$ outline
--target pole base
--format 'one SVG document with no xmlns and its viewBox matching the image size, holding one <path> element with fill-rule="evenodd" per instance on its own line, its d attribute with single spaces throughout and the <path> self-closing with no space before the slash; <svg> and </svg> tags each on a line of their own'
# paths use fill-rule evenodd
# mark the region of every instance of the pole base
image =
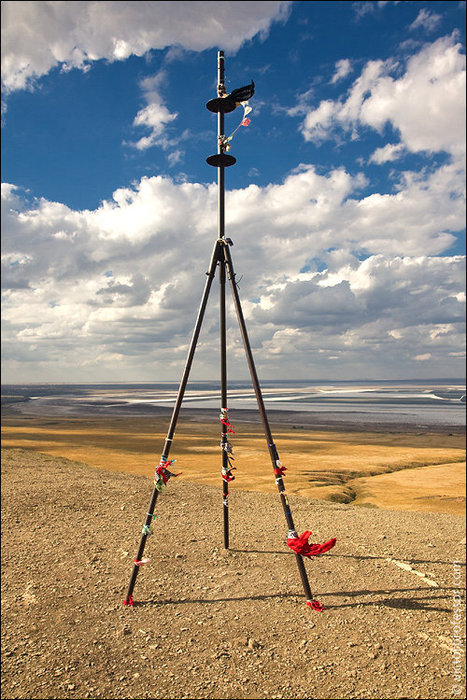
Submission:
<svg viewBox="0 0 467 700">
<path fill-rule="evenodd" d="M 214 167 L 228 167 L 234 165 L 236 162 L 236 158 L 227 154 L 223 153 L 221 154 L 217 154 L 209 156 L 206 160 L 208 164 Z"/>
</svg>

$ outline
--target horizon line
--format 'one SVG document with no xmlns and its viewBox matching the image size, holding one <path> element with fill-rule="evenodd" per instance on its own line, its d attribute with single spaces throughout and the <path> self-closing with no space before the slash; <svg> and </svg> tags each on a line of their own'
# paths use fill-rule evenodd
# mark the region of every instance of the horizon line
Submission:
<svg viewBox="0 0 467 700">
<path fill-rule="evenodd" d="M 392 382 L 396 381 L 405 382 L 466 382 L 466 377 L 418 377 L 405 378 L 397 377 L 390 379 L 382 379 L 378 378 L 374 379 L 364 378 L 347 379 L 325 378 L 321 379 L 309 378 L 304 379 L 299 378 L 263 379 L 259 382 L 314 382 L 339 383 L 359 383 Z M 50 380 L 42 381 L 16 382 L 1 382 L 0 386 L 20 386 L 43 385 L 85 385 L 114 384 L 180 384 L 180 378 L 159 380 L 158 379 L 138 380 L 66 381 L 54 381 Z M 187 383 L 213 383 L 221 380 L 203 379 L 192 379 Z M 252 381 L 249 377 L 241 379 L 229 380 L 231 384 Z"/>
</svg>

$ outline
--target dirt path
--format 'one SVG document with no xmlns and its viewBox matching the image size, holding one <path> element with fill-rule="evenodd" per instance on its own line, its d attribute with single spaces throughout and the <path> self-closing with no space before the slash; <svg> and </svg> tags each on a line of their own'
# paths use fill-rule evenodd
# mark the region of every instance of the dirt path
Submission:
<svg viewBox="0 0 467 700">
<path fill-rule="evenodd" d="M 454 591 L 458 589 L 457 572 L 465 550 L 465 519 L 456 515 L 384 511 L 294 497 L 290 500 L 298 531 L 310 529 L 319 542 L 334 536 L 339 540 L 331 553 L 306 563 L 313 594 L 329 609 L 319 614 L 306 607 L 293 554 L 285 546 L 286 527 L 278 496 L 234 490 L 231 495 L 231 550 L 222 548 L 222 512 L 220 488 L 173 479 L 158 501 L 154 535 L 148 539 L 145 555 L 152 559 L 139 573 L 133 609 L 122 605 L 152 488 L 151 478 L 108 471 L 26 450 L 2 451 L 2 618 L 3 664 L 2 698 L 448 698 L 465 694 L 453 694 L 452 633 Z"/>
</svg>

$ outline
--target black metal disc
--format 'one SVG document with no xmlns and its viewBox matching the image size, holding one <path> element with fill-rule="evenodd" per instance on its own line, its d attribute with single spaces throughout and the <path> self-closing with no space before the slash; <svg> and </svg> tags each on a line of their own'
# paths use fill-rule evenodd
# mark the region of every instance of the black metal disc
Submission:
<svg viewBox="0 0 467 700">
<path fill-rule="evenodd" d="M 217 154 L 209 156 L 205 161 L 210 165 L 214 167 L 228 167 L 236 163 L 236 158 L 230 155 L 226 154 Z"/>
<path fill-rule="evenodd" d="M 206 106 L 209 111 L 216 113 L 228 113 L 233 111 L 236 107 L 236 103 L 228 97 L 223 98 L 216 98 L 212 99 L 206 103 Z"/>
</svg>

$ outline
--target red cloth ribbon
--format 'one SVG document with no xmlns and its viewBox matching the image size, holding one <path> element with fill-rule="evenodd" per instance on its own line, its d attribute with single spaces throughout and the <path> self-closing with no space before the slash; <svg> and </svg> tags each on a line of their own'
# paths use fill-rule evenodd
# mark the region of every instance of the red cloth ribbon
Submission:
<svg viewBox="0 0 467 700">
<path fill-rule="evenodd" d="M 156 469 L 156 474 L 162 477 L 164 485 L 167 484 L 168 479 L 172 476 L 175 477 L 181 474 L 181 472 L 176 474 L 172 473 L 167 470 L 167 467 L 171 465 L 174 460 L 170 461 L 162 462 Z"/>
<path fill-rule="evenodd" d="M 286 467 L 282 466 L 278 467 L 274 467 L 274 473 L 276 476 L 280 476 L 282 477 L 284 476 L 284 472 L 288 469 Z"/>
<path fill-rule="evenodd" d="M 165 484 L 167 484 L 168 478 L 166 472 L 166 466 L 161 465 L 156 468 L 156 474 L 162 477 L 164 485 Z"/>
<path fill-rule="evenodd" d="M 231 471 L 229 469 L 228 471 L 224 473 L 225 472 L 221 471 L 222 477 L 224 481 L 229 482 L 235 479 L 235 478 Z"/>
<path fill-rule="evenodd" d="M 306 602 L 306 605 L 319 612 L 322 612 L 327 609 L 326 607 L 321 604 L 318 600 L 311 600 Z"/>
<path fill-rule="evenodd" d="M 308 539 L 312 533 L 311 531 L 306 531 L 297 538 L 288 538 L 286 543 L 293 551 L 300 555 L 309 557 L 322 554 L 330 550 L 336 544 L 336 538 L 333 538 L 322 544 L 313 544 L 308 542 Z"/>
<path fill-rule="evenodd" d="M 124 600 L 123 603 L 124 605 L 133 606 L 134 604 L 133 600 L 133 596 L 131 594 L 128 599 L 129 600 Z"/>
<path fill-rule="evenodd" d="M 234 433 L 233 427 L 229 421 L 227 415 L 227 410 L 229 409 L 221 409 L 220 420 L 221 423 L 227 427 L 227 432 L 230 433 Z"/>
</svg>

